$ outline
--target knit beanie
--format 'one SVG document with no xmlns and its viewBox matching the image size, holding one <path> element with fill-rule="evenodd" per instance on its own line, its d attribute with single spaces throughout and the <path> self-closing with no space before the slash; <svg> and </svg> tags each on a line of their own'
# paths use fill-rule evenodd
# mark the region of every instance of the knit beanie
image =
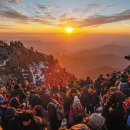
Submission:
<svg viewBox="0 0 130 130">
<path fill-rule="evenodd" d="M 88 125 L 91 127 L 89 128 L 96 129 L 100 129 L 104 126 L 105 122 L 105 118 L 99 114 L 95 113 L 93 113 L 89 118 Z"/>
<path fill-rule="evenodd" d="M 75 96 L 73 101 L 73 105 L 80 104 L 81 104 L 79 99 L 78 96 Z"/>
</svg>

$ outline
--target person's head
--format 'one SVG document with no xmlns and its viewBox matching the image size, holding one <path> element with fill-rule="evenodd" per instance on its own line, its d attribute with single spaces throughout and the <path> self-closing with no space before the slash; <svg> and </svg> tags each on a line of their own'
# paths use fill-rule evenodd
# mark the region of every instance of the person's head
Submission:
<svg viewBox="0 0 130 130">
<path fill-rule="evenodd" d="M 108 77 L 110 77 L 110 74 L 108 73 L 105 75 Z"/>
<path fill-rule="evenodd" d="M 45 115 L 46 113 L 45 109 L 40 105 L 36 105 L 34 108 L 34 112 L 37 116 L 41 117 Z"/>
<path fill-rule="evenodd" d="M 51 103 L 48 103 L 47 108 L 47 110 L 50 116 L 51 115 L 56 114 L 56 108 L 54 103 L 53 102 L 49 102 Z"/>
<path fill-rule="evenodd" d="M 105 124 L 105 118 L 99 114 L 95 113 L 93 113 L 88 119 L 88 123 L 87 123 L 89 127 L 93 130 L 102 130 L 102 129 Z"/>
<path fill-rule="evenodd" d="M 30 101 L 29 102 L 31 106 L 31 108 L 34 108 L 36 105 L 40 105 L 41 104 L 41 100 L 39 95 L 38 94 L 34 94 L 30 96 Z"/>
<path fill-rule="evenodd" d="M 26 127 L 31 124 L 31 123 L 34 119 L 33 114 L 30 110 L 28 110 L 24 111 L 21 115 L 21 118 L 22 124 L 25 128 Z"/>
<path fill-rule="evenodd" d="M 63 96 L 67 95 L 66 94 L 66 88 L 62 88 L 64 89 L 61 89 L 61 93 L 59 93 Z"/>
<path fill-rule="evenodd" d="M 19 84 L 16 84 L 14 87 L 14 89 L 19 89 L 20 88 Z"/>
<path fill-rule="evenodd" d="M 100 73 L 99 78 L 103 78 L 103 74 L 101 74 Z"/>
<path fill-rule="evenodd" d="M 16 108 L 16 109 L 20 107 L 20 103 L 18 98 L 16 97 L 14 97 L 10 99 L 9 105 L 12 107 Z"/>
<path fill-rule="evenodd" d="M 41 93 L 46 93 L 47 92 L 46 87 L 42 87 Z"/>
<path fill-rule="evenodd" d="M 75 96 L 73 102 L 73 107 L 77 109 L 78 110 L 80 110 L 82 107 L 81 103 L 78 97 L 79 96 Z"/>
<path fill-rule="evenodd" d="M 91 78 L 89 77 L 85 78 L 88 80 Z"/>
<path fill-rule="evenodd" d="M 78 96 L 75 96 L 73 102 L 73 106 L 78 105 L 76 104 L 81 104 L 79 99 Z"/>
<path fill-rule="evenodd" d="M 121 76 L 121 82 L 127 82 L 128 81 L 128 77 L 124 72 Z"/>
<path fill-rule="evenodd" d="M 70 92 L 72 96 L 73 97 L 77 96 L 77 90 L 74 88 L 73 87 L 70 91 Z"/>
</svg>

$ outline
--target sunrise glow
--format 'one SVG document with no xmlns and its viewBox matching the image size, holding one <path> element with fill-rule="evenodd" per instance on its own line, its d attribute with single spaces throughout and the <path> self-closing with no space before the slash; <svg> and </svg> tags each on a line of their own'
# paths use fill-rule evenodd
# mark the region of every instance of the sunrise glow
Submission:
<svg viewBox="0 0 130 130">
<path fill-rule="evenodd" d="M 58 2 L 54 0 L 55 1 L 51 0 L 48 5 L 48 2 L 41 0 L 26 0 L 2 0 L 0 3 L 1 7 L 0 8 L 0 19 L 1 17 L 0 26 L 0 33 L 40 33 L 53 34 L 51 33 L 58 34 L 64 34 L 64 36 L 68 36 L 65 34 L 77 34 L 82 35 L 87 34 L 121 34 L 125 35 L 130 34 L 130 1 L 128 0 L 123 1 L 119 1 L 117 2 L 112 0 L 106 1 L 100 2 L 102 1 L 95 0 L 95 2 L 93 2 L 89 0 L 87 1 L 83 0 L 79 2 L 79 0 L 73 0 L 69 1 L 63 0 L 62 2 L 58 0 Z M 119 7 L 114 5 L 120 5 Z"/>
<path fill-rule="evenodd" d="M 68 33 L 72 33 L 74 29 L 72 27 L 68 27 L 64 29 L 66 30 L 65 31 Z"/>
</svg>

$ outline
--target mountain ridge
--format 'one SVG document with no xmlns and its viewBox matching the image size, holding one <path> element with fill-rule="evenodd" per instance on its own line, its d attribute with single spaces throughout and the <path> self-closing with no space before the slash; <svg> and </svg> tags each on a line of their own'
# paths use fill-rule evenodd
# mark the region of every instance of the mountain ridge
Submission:
<svg viewBox="0 0 130 130">
<path fill-rule="evenodd" d="M 60 62 L 69 72 L 74 73 L 77 77 L 82 78 L 80 77 L 84 78 L 86 77 L 86 73 L 84 72 L 88 72 L 88 71 L 93 69 L 96 68 L 98 69 L 99 67 L 108 66 L 112 68 L 113 68 L 113 72 L 114 70 L 114 68 L 120 70 L 118 69 L 122 69 L 129 65 L 129 61 L 125 60 L 124 57 L 125 55 L 129 54 L 130 50 L 130 47 L 123 46 L 117 45 L 113 45 L 109 44 L 111 45 L 106 45 L 104 46 L 91 49 L 86 49 L 78 52 L 66 54 L 65 55 L 63 54 L 58 57 L 58 55 L 56 56 L 57 58 Z M 79 72 L 76 71 L 78 70 Z M 126 51 L 127 49 L 127 53 Z M 90 75 L 91 77 L 91 74 Z"/>
</svg>

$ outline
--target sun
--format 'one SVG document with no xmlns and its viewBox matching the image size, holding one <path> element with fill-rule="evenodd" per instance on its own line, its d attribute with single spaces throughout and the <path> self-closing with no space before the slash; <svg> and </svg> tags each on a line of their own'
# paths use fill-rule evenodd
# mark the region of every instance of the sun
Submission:
<svg viewBox="0 0 130 130">
<path fill-rule="evenodd" d="M 74 29 L 75 28 L 70 27 L 67 27 L 66 29 L 65 27 L 65 31 L 68 33 L 72 33 Z"/>
</svg>

